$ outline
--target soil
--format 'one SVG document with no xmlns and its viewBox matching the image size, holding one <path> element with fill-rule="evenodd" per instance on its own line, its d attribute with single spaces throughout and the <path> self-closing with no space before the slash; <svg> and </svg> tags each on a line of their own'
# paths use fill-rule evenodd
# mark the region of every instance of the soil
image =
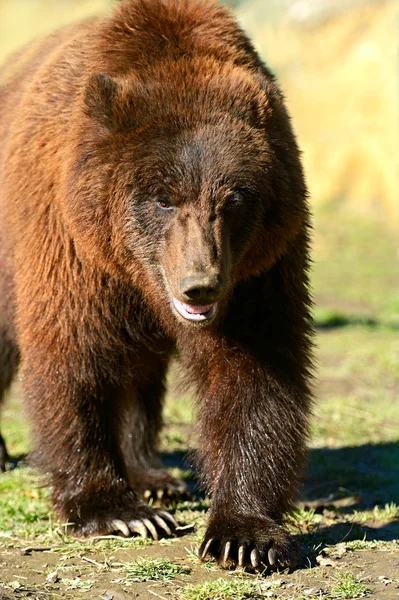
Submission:
<svg viewBox="0 0 399 600">
<path fill-rule="evenodd" d="M 55 597 L 60 598 L 102 598 L 106 600 L 117 600 L 139 598 L 143 600 L 154 600 L 154 597 L 176 598 L 181 587 L 189 583 L 199 583 L 221 577 L 230 578 L 232 573 L 215 568 L 209 571 L 203 565 L 192 565 L 190 574 L 173 580 L 173 582 L 136 582 L 128 586 L 120 583 L 120 574 L 117 570 L 118 563 L 130 562 L 144 556 L 151 558 L 169 558 L 177 563 L 188 564 L 186 547 L 190 544 L 189 539 L 180 538 L 172 541 L 169 546 L 154 545 L 144 549 L 120 550 L 113 555 L 112 561 L 101 570 L 91 560 L 103 566 L 105 557 L 100 554 L 70 558 L 63 561 L 60 569 L 60 555 L 54 551 L 42 552 L 33 551 L 30 555 L 24 556 L 14 550 L 4 552 L 0 560 L 1 576 L 20 583 L 20 587 L 12 591 L 8 589 L 0 590 L 0 600 L 23 598 L 42 599 Z M 267 577 L 274 593 L 264 597 L 295 598 L 301 595 L 317 598 L 322 597 L 334 598 L 329 593 L 337 571 L 350 571 L 359 576 L 371 592 L 367 594 L 367 598 L 378 600 L 392 600 L 399 597 L 399 552 L 372 550 L 366 550 L 361 552 L 348 552 L 332 557 L 319 555 L 320 564 L 304 566 L 292 573 L 275 573 Z M 94 582 L 89 590 L 83 594 L 70 589 L 63 579 Z"/>
</svg>

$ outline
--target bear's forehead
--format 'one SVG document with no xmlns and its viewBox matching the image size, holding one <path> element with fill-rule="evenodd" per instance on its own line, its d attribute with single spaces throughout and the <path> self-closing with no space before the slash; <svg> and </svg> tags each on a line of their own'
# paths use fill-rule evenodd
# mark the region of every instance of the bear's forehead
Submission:
<svg viewBox="0 0 399 600">
<path fill-rule="evenodd" d="M 137 162 L 132 157 L 131 168 L 136 174 L 139 184 L 164 187 L 169 186 L 184 193 L 188 188 L 200 190 L 205 184 L 210 188 L 226 189 L 255 186 L 260 176 L 268 170 L 271 161 L 266 137 L 259 132 L 252 132 L 244 128 L 241 132 L 234 121 L 230 123 L 198 123 L 193 127 L 166 130 L 153 124 L 152 135 L 146 137 L 144 149 Z M 136 140 L 139 145 L 141 140 Z"/>
</svg>

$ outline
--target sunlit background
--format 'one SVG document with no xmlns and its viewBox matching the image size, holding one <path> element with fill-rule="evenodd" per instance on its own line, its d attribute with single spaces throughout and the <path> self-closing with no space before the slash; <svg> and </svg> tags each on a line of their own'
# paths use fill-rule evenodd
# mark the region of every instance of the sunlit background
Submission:
<svg viewBox="0 0 399 600">
<path fill-rule="evenodd" d="M 284 89 L 303 150 L 313 202 L 348 206 L 371 218 L 384 219 L 391 227 L 399 218 L 398 158 L 399 140 L 398 113 L 398 6 L 395 0 L 237 0 L 233 4 L 240 22 L 253 38 L 255 45 L 269 65 L 277 74 Z M 32 38 L 74 20 L 111 9 L 112 0 L 0 0 L 0 59 Z"/>
</svg>

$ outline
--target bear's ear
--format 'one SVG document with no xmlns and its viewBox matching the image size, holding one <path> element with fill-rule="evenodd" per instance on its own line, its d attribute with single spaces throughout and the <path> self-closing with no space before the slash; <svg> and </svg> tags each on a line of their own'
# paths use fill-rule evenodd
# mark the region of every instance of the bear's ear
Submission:
<svg viewBox="0 0 399 600">
<path fill-rule="evenodd" d="M 102 73 L 94 73 L 89 77 L 84 94 L 84 109 L 87 115 L 95 120 L 100 124 L 112 131 L 115 127 L 115 107 L 120 90 L 119 84 L 110 77 Z"/>
</svg>

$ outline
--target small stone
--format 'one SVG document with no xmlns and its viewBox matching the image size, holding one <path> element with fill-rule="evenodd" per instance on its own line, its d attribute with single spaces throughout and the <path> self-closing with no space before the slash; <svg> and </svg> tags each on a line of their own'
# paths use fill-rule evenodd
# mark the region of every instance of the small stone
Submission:
<svg viewBox="0 0 399 600">
<path fill-rule="evenodd" d="M 393 581 L 393 580 L 384 576 L 380 576 L 379 575 L 378 580 L 385 585 L 387 585 L 394 582 Z"/>
<path fill-rule="evenodd" d="M 316 562 L 321 566 L 325 566 L 332 567 L 337 565 L 338 564 L 337 561 L 329 557 L 324 556 L 320 554 L 316 558 Z"/>
<path fill-rule="evenodd" d="M 46 577 L 46 581 L 50 583 L 54 583 L 58 581 L 59 580 L 58 571 L 56 571 L 49 573 Z"/>
</svg>

